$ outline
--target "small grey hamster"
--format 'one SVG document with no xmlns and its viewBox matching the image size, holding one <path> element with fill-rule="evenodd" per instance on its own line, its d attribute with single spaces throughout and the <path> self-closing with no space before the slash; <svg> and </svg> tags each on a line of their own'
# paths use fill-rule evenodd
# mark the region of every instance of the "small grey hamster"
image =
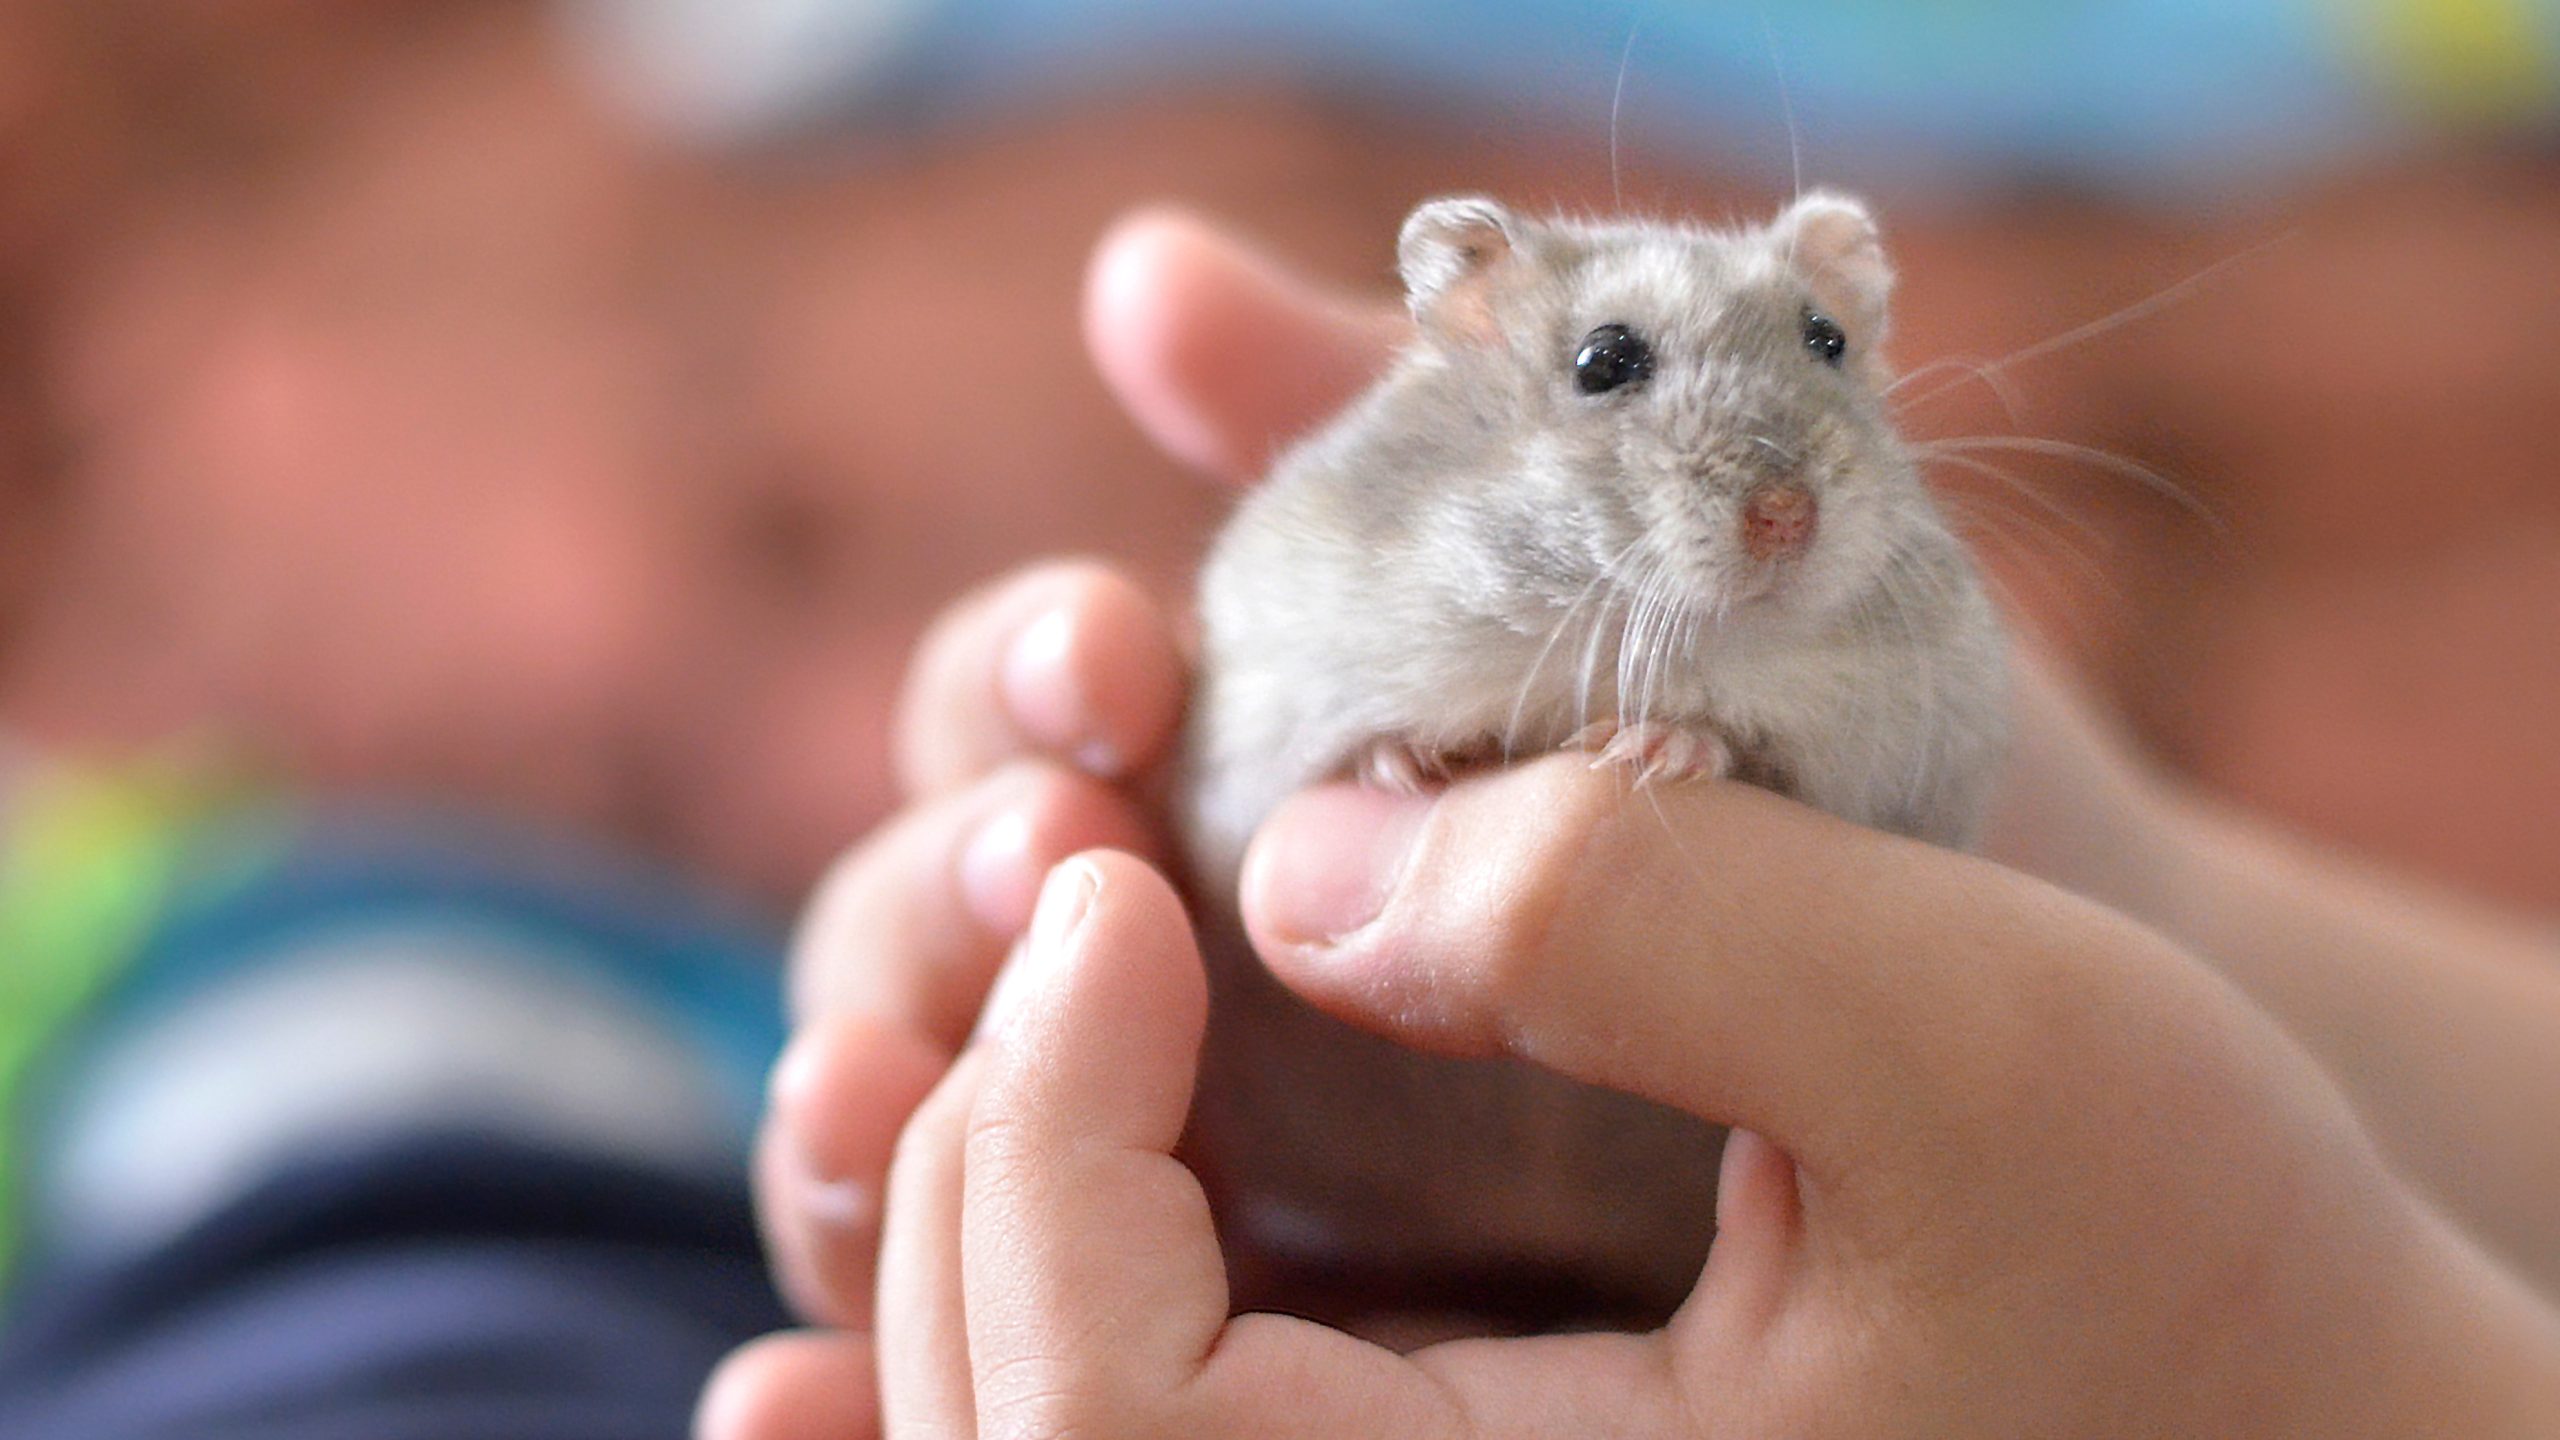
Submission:
<svg viewBox="0 0 2560 1440">
<path fill-rule="evenodd" d="M 1231 911 L 1244 844 L 1285 795 L 1328 777 L 1413 787 L 1475 764 L 1581 747 L 1647 783 L 1709 773 L 1751 780 L 1858 822 L 1949 845 L 1970 840 L 2005 736 L 2004 635 L 1966 551 L 1940 516 L 1890 421 L 1880 349 L 1892 276 L 1874 220 L 1856 200 L 1815 191 L 1758 228 L 1528 219 L 1484 198 L 1437 199 L 1412 212 L 1397 247 L 1417 336 L 1370 392 L 1283 458 L 1218 539 L 1200 582 L 1204 667 L 1187 738 L 1182 800 L 1191 878 L 1226 930 L 1213 962 L 1213 1025 L 1193 1145 L 1232 1238 L 1300 1277 L 1426 1277 L 1411 1302 L 1472 1310 L 1477 1294 L 1525 1278 L 1562 1308 L 1658 1319 L 1684 1294 L 1705 1254 L 1720 1133 L 1693 1119 L 1507 1064 L 1422 1057 L 1316 1014 L 1278 987 L 1243 945 Z"/>
</svg>

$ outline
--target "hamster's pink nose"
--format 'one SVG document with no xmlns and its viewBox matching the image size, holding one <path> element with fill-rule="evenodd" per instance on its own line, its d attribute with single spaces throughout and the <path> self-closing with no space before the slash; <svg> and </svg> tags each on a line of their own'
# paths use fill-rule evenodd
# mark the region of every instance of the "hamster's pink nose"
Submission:
<svg viewBox="0 0 2560 1440">
<path fill-rule="evenodd" d="M 1815 530 L 1818 506 L 1811 493 L 1798 484 L 1781 483 L 1762 486 L 1746 499 L 1742 512 L 1743 546 L 1752 558 L 1765 561 L 1800 552 L 1808 545 Z"/>
</svg>

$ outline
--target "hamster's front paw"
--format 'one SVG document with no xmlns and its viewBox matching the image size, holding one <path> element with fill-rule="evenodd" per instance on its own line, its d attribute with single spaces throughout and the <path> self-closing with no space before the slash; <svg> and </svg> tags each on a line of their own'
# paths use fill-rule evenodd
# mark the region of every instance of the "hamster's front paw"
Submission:
<svg viewBox="0 0 2560 1440">
<path fill-rule="evenodd" d="M 1353 775 L 1362 784 L 1397 795 L 1416 795 L 1445 786 L 1459 768 L 1455 758 L 1443 752 L 1425 749 L 1408 740 L 1386 737 L 1372 741 L 1362 749 L 1352 767 Z"/>
<path fill-rule="evenodd" d="M 1568 740 L 1567 747 L 1596 753 L 1591 768 L 1615 767 L 1633 772 L 1636 788 L 1700 778 L 1720 779 L 1732 774 L 1735 758 L 1723 739 L 1711 732 L 1655 721 L 1641 721 L 1628 726 L 1611 719 L 1589 725 Z"/>
</svg>

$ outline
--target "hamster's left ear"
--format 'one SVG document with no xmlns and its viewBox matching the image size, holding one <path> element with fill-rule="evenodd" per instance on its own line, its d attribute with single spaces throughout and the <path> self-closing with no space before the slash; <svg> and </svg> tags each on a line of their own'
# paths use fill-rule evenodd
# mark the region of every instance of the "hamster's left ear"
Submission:
<svg viewBox="0 0 2560 1440">
<path fill-rule="evenodd" d="M 1508 209 L 1489 199 L 1471 196 L 1438 199 L 1421 204 L 1406 219 L 1398 240 L 1398 263 L 1412 312 L 1426 334 L 1472 342 L 1490 342 L 1499 333 L 1492 311 L 1494 291 L 1520 240 L 1521 225 Z"/>
<path fill-rule="evenodd" d="M 1861 202 L 1836 192 L 1818 190 L 1804 195 L 1779 216 L 1772 228 L 1783 254 L 1812 289 L 1819 304 L 1848 332 L 1853 346 L 1870 353 L 1883 339 L 1894 275 L 1873 216 Z"/>
</svg>

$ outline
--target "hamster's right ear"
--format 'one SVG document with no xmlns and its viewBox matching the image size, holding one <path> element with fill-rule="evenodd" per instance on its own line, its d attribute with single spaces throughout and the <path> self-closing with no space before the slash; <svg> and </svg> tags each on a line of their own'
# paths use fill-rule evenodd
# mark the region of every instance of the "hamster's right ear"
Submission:
<svg viewBox="0 0 2560 1440">
<path fill-rule="evenodd" d="M 1805 193 L 1777 218 L 1772 228 L 1790 264 L 1806 278 L 1818 301 L 1849 329 L 1852 344 L 1870 355 L 1883 337 L 1894 276 L 1875 218 L 1863 203 L 1837 192 L 1818 190 Z"/>
<path fill-rule="evenodd" d="M 1504 206 L 1483 197 L 1451 197 L 1426 202 L 1411 213 L 1402 228 L 1398 244 L 1399 268 L 1414 317 L 1426 333 L 1475 342 L 1491 341 L 1498 333 L 1491 307 L 1495 276 L 1512 257 L 1521 236 L 1521 224 Z"/>
</svg>

